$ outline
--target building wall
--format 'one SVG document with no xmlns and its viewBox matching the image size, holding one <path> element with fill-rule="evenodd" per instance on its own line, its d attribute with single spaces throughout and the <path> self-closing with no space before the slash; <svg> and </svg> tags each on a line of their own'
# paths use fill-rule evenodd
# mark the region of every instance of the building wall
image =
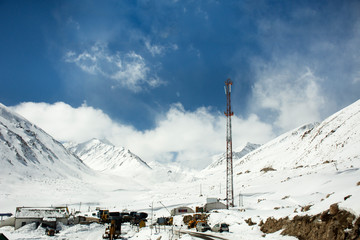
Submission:
<svg viewBox="0 0 360 240">
<path fill-rule="evenodd" d="M 15 219 L 14 217 L 10 217 L 10 218 L 5 219 L 1 221 L 0 222 L 0 227 L 7 226 L 13 226 L 14 228 L 15 223 Z"/>
<path fill-rule="evenodd" d="M 22 223 L 28 224 L 36 222 L 39 224 L 43 223 L 42 218 L 16 218 L 15 221 L 15 225 L 14 223 L 15 230 L 25 225 Z M 56 221 L 56 223 L 58 223 L 60 222 L 66 225 L 68 224 L 68 219 L 66 218 L 57 218 Z"/>
<path fill-rule="evenodd" d="M 205 204 L 205 211 L 208 212 L 214 209 L 226 209 L 226 205 L 220 202 L 215 202 L 213 203 L 209 203 Z"/>
<path fill-rule="evenodd" d="M 16 218 L 15 221 L 15 230 L 18 229 L 23 226 L 27 224 L 33 223 L 36 222 L 40 224 L 42 219 L 38 218 Z"/>
</svg>

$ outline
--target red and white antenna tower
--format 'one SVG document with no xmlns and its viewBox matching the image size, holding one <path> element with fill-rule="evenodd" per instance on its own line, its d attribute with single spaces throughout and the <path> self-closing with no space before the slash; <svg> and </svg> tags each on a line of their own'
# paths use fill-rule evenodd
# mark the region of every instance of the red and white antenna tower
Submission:
<svg viewBox="0 0 360 240">
<path fill-rule="evenodd" d="M 226 168 L 227 166 L 226 181 L 226 194 L 227 208 L 235 206 L 234 205 L 234 200 L 233 179 L 233 171 L 232 150 L 232 136 L 231 117 L 234 113 L 231 110 L 231 87 L 233 83 L 232 82 L 230 78 L 225 81 L 225 93 L 227 96 L 227 109 L 225 113 L 227 117 L 226 143 L 226 157 L 227 163 Z"/>
</svg>

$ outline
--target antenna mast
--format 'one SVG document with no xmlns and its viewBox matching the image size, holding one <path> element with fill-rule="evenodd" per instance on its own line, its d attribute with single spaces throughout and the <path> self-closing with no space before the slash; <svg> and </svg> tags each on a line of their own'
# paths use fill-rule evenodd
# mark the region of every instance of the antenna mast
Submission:
<svg viewBox="0 0 360 240">
<path fill-rule="evenodd" d="M 227 208 L 235 206 L 234 205 L 234 200 L 233 179 L 233 171 L 232 150 L 232 138 L 231 121 L 231 117 L 234 113 L 231 110 L 231 87 L 233 83 L 232 82 L 230 78 L 228 78 L 225 82 L 225 93 L 227 96 L 227 109 L 225 113 L 227 117 L 226 142 L 226 157 L 227 167 L 226 165 L 227 170 L 226 177 L 226 194 Z"/>
</svg>

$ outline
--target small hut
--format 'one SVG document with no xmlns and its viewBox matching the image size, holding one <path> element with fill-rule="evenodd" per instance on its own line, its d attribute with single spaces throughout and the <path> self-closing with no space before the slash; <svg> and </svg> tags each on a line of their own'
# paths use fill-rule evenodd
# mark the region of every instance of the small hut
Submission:
<svg viewBox="0 0 360 240">
<path fill-rule="evenodd" d="M 36 223 L 38 227 L 41 223 L 44 227 L 56 228 L 56 224 L 60 222 L 64 224 L 68 224 L 69 212 L 67 207 L 17 207 L 15 215 L 15 230 L 27 224 Z"/>
<path fill-rule="evenodd" d="M 175 208 L 171 210 L 171 214 L 172 216 L 186 214 L 190 213 L 194 213 L 194 210 L 190 209 L 192 208 L 186 207 L 179 207 Z"/>
<path fill-rule="evenodd" d="M 218 201 L 217 202 L 213 202 L 207 203 L 205 204 L 204 209 L 207 213 L 208 212 L 214 209 L 227 209 L 226 205 Z"/>
</svg>

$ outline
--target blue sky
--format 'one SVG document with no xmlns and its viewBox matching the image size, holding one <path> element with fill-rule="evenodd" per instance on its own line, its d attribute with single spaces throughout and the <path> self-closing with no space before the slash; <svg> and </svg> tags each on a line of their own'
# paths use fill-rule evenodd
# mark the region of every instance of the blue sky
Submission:
<svg viewBox="0 0 360 240">
<path fill-rule="evenodd" d="M 226 108 L 226 100 L 223 88 L 225 80 L 229 77 L 234 81 L 232 100 L 234 112 L 234 146 L 239 146 L 248 141 L 263 143 L 284 132 L 304 124 L 321 120 L 360 98 L 360 1 L 228 1 L 136 0 L 82 1 L 8 1 L 0 0 L 0 102 L 14 109 L 62 141 L 82 141 L 92 137 L 108 138 L 117 145 L 126 146 L 146 160 L 170 161 L 194 167 L 203 167 L 211 160 L 208 156 L 223 151 L 225 128 L 223 112 Z"/>
</svg>

